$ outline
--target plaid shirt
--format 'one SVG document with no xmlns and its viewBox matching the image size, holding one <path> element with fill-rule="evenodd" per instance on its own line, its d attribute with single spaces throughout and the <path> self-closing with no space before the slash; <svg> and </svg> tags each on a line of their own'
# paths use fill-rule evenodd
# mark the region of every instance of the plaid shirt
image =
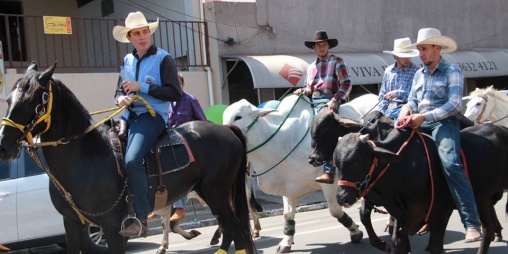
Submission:
<svg viewBox="0 0 508 254">
<path fill-rule="evenodd" d="M 331 99 L 333 96 L 337 101 L 340 99 L 345 100 L 352 88 L 350 76 L 345 63 L 341 58 L 330 54 L 326 61 L 320 61 L 318 59 L 309 65 L 307 70 L 306 77 L 303 88 L 305 90 L 305 94 L 310 94 L 310 97 L 325 97 Z"/>
<path fill-rule="evenodd" d="M 413 113 L 418 112 L 424 115 L 426 121 L 433 122 L 441 120 L 455 115 L 460 112 L 462 105 L 462 101 L 464 78 L 459 66 L 447 64 L 442 57 L 433 74 L 426 65 L 416 72 L 412 85 L 412 89 L 409 95 L 408 101 L 408 105 Z"/>
<path fill-rule="evenodd" d="M 381 112 L 385 112 L 390 102 L 397 102 L 397 105 L 405 104 L 409 95 L 411 88 L 412 81 L 415 73 L 420 67 L 415 64 L 411 62 L 410 65 L 401 69 L 397 69 L 396 64 L 389 65 L 385 70 L 382 82 L 382 86 L 379 95 L 379 100 L 381 101 L 378 106 L 378 107 Z M 384 99 L 385 94 L 391 91 L 395 91 L 395 98 L 390 101 Z"/>
<path fill-rule="evenodd" d="M 174 128 L 186 122 L 196 120 L 200 120 L 207 121 L 206 117 L 198 101 L 195 97 L 190 94 L 184 92 L 181 99 L 176 102 L 172 102 L 170 105 L 170 111 L 169 115 L 170 127 Z"/>
</svg>

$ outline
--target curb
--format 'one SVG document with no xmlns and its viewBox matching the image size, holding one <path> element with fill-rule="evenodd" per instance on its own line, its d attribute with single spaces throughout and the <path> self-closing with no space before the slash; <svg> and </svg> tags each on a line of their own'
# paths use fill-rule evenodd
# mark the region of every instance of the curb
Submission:
<svg viewBox="0 0 508 254">
<path fill-rule="evenodd" d="M 216 225 L 218 224 L 217 219 L 213 218 L 211 219 L 207 219 L 194 222 L 189 222 L 180 224 L 180 227 L 185 230 L 193 229 L 198 228 Z M 319 202 L 321 203 L 310 204 L 298 206 L 296 209 L 296 213 L 303 212 L 317 210 L 328 208 L 327 202 Z M 265 218 L 275 216 L 282 215 L 284 211 L 282 207 L 281 209 L 276 209 L 262 212 L 258 213 L 260 218 Z M 149 228 L 148 234 L 149 236 L 163 233 L 162 226 L 153 227 Z"/>
</svg>

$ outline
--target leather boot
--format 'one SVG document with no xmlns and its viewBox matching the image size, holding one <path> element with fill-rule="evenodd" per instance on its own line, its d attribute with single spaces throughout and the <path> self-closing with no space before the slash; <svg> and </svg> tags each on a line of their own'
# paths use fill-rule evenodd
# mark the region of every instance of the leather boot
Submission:
<svg viewBox="0 0 508 254">
<path fill-rule="evenodd" d="M 147 237 L 148 229 L 146 219 L 142 219 L 144 220 L 139 220 L 142 222 L 135 221 L 125 228 L 120 230 L 119 234 L 125 237 L 137 237 L 141 236 L 143 237 Z"/>
<path fill-rule="evenodd" d="M 334 176 L 336 175 L 328 173 L 324 173 L 323 175 L 315 179 L 316 182 L 328 184 L 332 184 L 334 181 Z"/>
</svg>

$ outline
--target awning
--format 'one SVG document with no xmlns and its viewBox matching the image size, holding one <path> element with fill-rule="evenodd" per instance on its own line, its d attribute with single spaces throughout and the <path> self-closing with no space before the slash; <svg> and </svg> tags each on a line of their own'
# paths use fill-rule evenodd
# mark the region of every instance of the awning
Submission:
<svg viewBox="0 0 508 254">
<path fill-rule="evenodd" d="M 224 56 L 225 60 L 232 61 L 242 60 L 247 65 L 251 73 L 254 85 L 254 88 L 279 88 L 302 87 L 304 81 L 305 73 L 309 64 L 313 62 L 316 58 L 316 54 L 296 54 L 294 55 L 268 55 L 250 56 L 246 55 L 228 56 Z M 443 55 L 444 59 L 449 63 L 458 64 L 461 68 L 466 78 L 483 77 L 491 77 L 508 75 L 508 50 L 483 50 L 479 51 L 460 51 Z M 381 84 L 384 70 L 387 66 L 393 64 L 395 61 L 391 55 L 380 53 L 338 53 L 337 56 L 341 57 L 345 61 L 350 73 L 353 85 L 376 84 Z M 421 60 L 417 57 L 412 59 L 415 64 L 422 65 Z"/>
</svg>

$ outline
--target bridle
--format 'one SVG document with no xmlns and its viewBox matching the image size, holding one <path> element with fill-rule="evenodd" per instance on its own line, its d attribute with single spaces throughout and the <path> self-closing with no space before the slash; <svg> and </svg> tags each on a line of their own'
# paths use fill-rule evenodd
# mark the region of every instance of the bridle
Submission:
<svg viewBox="0 0 508 254">
<path fill-rule="evenodd" d="M 362 198 L 368 193 L 387 171 L 391 164 L 387 164 L 381 171 L 376 178 L 371 181 L 375 170 L 378 166 L 378 162 L 377 158 L 374 158 L 368 173 L 365 178 L 362 182 L 354 182 L 343 180 L 338 180 L 338 185 L 342 187 L 342 186 L 355 188 L 359 194 L 358 199 Z M 399 155 L 404 149 L 408 144 L 413 137 L 415 133 L 419 136 L 426 152 L 427 161 L 429 170 L 431 185 L 432 192 L 432 196 L 429 210 L 426 217 L 425 221 L 427 222 L 434 203 L 435 191 L 434 180 L 432 172 L 430 157 L 427 145 L 421 133 L 415 128 L 413 128 L 410 135 L 406 141 L 402 144 L 400 148 L 396 154 Z M 396 123 L 396 128 L 399 129 L 406 128 L 408 125 L 411 118 L 409 116 L 401 120 Z M 372 140 L 365 139 L 360 136 L 360 140 L 367 142 L 372 148 L 376 148 L 376 144 Z"/>
<path fill-rule="evenodd" d="M 25 126 L 21 124 L 16 123 L 10 119 L 5 117 L 2 120 L 1 125 L 10 126 L 19 130 L 23 133 L 18 142 L 20 142 L 25 139 L 26 139 L 29 144 L 33 144 L 33 140 L 34 136 L 39 136 L 49 130 L 51 123 L 51 115 L 53 104 L 52 81 L 49 81 L 48 92 L 44 91 L 42 94 L 41 102 L 35 108 L 35 116 L 29 124 Z M 40 133 L 33 135 L 32 132 L 35 127 L 42 122 L 46 123 L 46 128 Z M 39 85 L 42 89 L 46 89 L 45 88 Z"/>
<path fill-rule="evenodd" d="M 483 96 L 478 95 L 477 97 L 478 97 L 482 98 L 485 102 L 480 113 L 477 118 L 475 122 L 479 124 L 481 124 L 485 121 L 481 121 L 483 115 L 487 106 L 488 100 L 488 96 L 482 95 Z"/>
</svg>

